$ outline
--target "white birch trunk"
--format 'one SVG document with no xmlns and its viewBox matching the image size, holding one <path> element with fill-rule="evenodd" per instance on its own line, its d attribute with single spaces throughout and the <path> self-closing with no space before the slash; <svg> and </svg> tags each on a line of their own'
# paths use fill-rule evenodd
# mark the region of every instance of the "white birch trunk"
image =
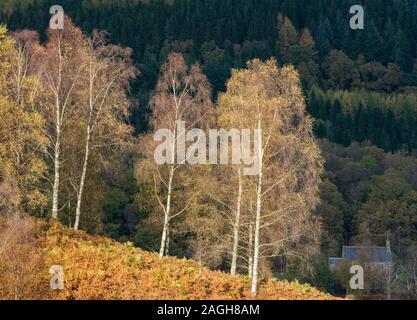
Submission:
<svg viewBox="0 0 417 320">
<path fill-rule="evenodd" d="M 164 223 L 161 241 L 161 243 L 159 255 L 159 256 L 161 260 L 164 256 L 166 251 L 167 240 L 169 235 L 169 229 L 171 202 L 172 187 L 174 172 L 174 166 L 172 166 L 170 170 L 170 174 L 169 178 L 168 187 L 167 202 L 165 212 Z"/>
<path fill-rule="evenodd" d="M 84 189 L 86 176 L 87 172 L 89 156 L 90 152 L 90 148 L 91 130 L 90 125 L 88 125 L 87 130 L 86 142 L 85 149 L 85 155 L 84 160 L 81 177 L 79 189 L 77 197 L 76 216 L 75 218 L 74 229 L 78 231 L 79 225 L 81 212 L 81 208 L 82 200 Z"/>
<path fill-rule="evenodd" d="M 86 134 L 85 150 L 84 159 L 81 176 L 79 188 L 77 196 L 76 214 L 75 217 L 74 229 L 77 230 L 79 229 L 82 202 L 86 177 L 87 173 L 89 157 L 90 153 L 90 144 L 92 132 L 92 124 L 94 104 L 93 91 L 94 78 L 93 73 L 93 67 L 90 62 L 89 85 L 89 89 L 88 93 L 89 101 L 89 111 L 87 123 Z"/>
<path fill-rule="evenodd" d="M 56 139 L 54 149 L 54 177 L 52 203 L 52 218 L 57 220 L 58 216 L 59 195 L 60 173 L 60 146 L 61 126 L 60 119 L 61 115 L 60 114 L 59 98 L 57 96 L 56 109 Z"/>
<path fill-rule="evenodd" d="M 241 168 L 239 166 L 238 171 L 239 184 L 238 187 L 238 194 L 236 206 L 236 212 L 234 224 L 233 228 L 234 236 L 231 267 L 231 275 L 236 275 L 237 261 L 238 255 L 239 233 L 240 222 L 241 210 L 242 188 Z"/>
<path fill-rule="evenodd" d="M 165 256 L 169 256 L 170 242 L 170 230 L 168 227 L 166 241 Z"/>
<path fill-rule="evenodd" d="M 249 278 L 252 278 L 253 276 L 253 222 L 251 218 L 251 221 L 249 225 L 249 236 L 248 255 L 248 274 Z"/>
<path fill-rule="evenodd" d="M 53 185 L 52 206 L 52 219 L 58 219 L 59 203 L 59 196 L 60 174 L 60 150 L 62 122 L 61 107 L 60 99 L 59 95 L 61 86 L 62 76 L 62 62 L 61 43 L 58 39 L 59 63 L 58 80 L 56 88 L 55 98 L 56 124 L 56 139 L 54 147 L 54 181 Z"/>
<path fill-rule="evenodd" d="M 256 206 L 256 216 L 255 220 L 254 241 L 254 250 L 253 267 L 253 271 L 251 291 L 252 296 L 254 297 L 257 295 L 258 275 L 259 264 L 260 252 L 260 240 L 261 218 L 262 194 L 263 170 L 263 158 L 262 143 L 259 143 L 258 151 L 259 157 L 259 168 L 258 183 L 256 195 L 257 199 Z M 262 141 L 261 136 L 261 122 L 259 118 L 258 123 L 258 137 L 260 142 Z"/>
</svg>

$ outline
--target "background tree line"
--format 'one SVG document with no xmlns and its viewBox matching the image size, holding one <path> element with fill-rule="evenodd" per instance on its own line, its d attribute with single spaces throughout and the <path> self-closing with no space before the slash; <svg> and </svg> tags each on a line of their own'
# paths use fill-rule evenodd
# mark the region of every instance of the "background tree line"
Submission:
<svg viewBox="0 0 417 320">
<path fill-rule="evenodd" d="M 315 133 L 318 138 L 327 138 L 332 141 L 347 147 L 354 141 L 359 142 L 369 141 L 388 152 L 402 151 L 414 155 L 417 148 L 417 108 L 416 95 L 398 94 L 386 95 L 379 93 L 370 93 L 364 90 L 354 91 L 329 90 L 325 92 L 319 88 L 314 86 L 309 92 L 308 105 L 309 112 L 315 119 Z"/>
<path fill-rule="evenodd" d="M 213 0 L 190 1 L 186 0 L 168 1 L 125 1 L 117 4 L 107 1 L 62 1 L 66 13 L 86 32 L 91 32 L 95 29 L 106 30 L 110 33 L 113 42 L 132 48 L 136 65 L 142 76 L 132 83 L 132 94 L 138 98 L 136 107 L 132 111 L 131 120 L 137 134 L 147 129 L 146 115 L 150 112 L 148 106 L 150 93 L 156 85 L 159 71 L 169 52 L 176 51 L 185 54 L 188 63 L 198 62 L 212 85 L 215 99 L 219 91 L 225 91 L 225 84 L 232 68 L 245 66 L 247 60 L 255 58 L 265 59 L 274 56 L 281 62 L 295 65 L 300 73 L 304 87 L 307 91 L 314 85 L 318 86 L 325 92 L 329 90 L 359 90 L 374 91 L 385 94 L 398 93 L 409 95 L 411 100 L 415 99 L 417 79 L 416 48 L 415 39 L 417 35 L 417 5 L 411 0 L 362 1 L 366 13 L 364 30 L 353 30 L 349 28 L 349 7 L 357 2 L 348 0 L 331 1 L 327 0 L 309 1 L 305 0 L 287 1 L 225 1 Z M 41 32 L 41 40 L 45 40 L 44 26 L 48 24 L 51 1 L 37 0 L 18 4 L 12 1 L 3 5 L 0 21 L 6 22 L 11 30 L 28 28 Z M 408 151 L 415 146 L 415 135 L 409 132 L 401 138 L 394 128 L 384 128 L 384 122 L 377 121 L 375 130 L 396 136 L 393 141 L 378 141 L 377 145 L 387 150 L 397 150 L 407 143 Z M 376 101 L 370 111 L 393 122 L 392 127 L 401 128 L 405 123 L 411 127 L 414 120 L 407 116 L 403 119 L 394 116 Z M 365 140 L 375 141 L 376 134 L 365 128 L 359 128 Z M 329 138 L 340 143 L 340 139 L 328 134 Z M 367 118 L 360 109 L 358 118 Z M 349 143 L 353 138 L 345 137 L 343 143 Z M 332 122 L 331 126 L 341 126 Z M 324 120 L 337 121 L 333 118 Z"/>
</svg>

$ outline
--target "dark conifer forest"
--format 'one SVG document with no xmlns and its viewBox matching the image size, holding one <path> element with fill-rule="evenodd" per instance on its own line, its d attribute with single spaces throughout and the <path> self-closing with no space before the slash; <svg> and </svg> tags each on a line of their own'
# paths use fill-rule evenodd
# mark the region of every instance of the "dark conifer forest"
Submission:
<svg viewBox="0 0 417 320">
<path fill-rule="evenodd" d="M 141 77 L 135 85 L 135 95 L 140 98 L 133 119 L 137 132 L 144 130 L 143 113 L 148 101 L 148 94 L 155 86 L 161 65 L 170 51 L 175 50 L 185 54 L 189 63 L 197 62 L 202 65 L 215 93 L 225 90 L 225 84 L 232 68 L 244 66 L 249 59 L 258 58 L 265 59 L 275 55 L 281 63 L 297 65 L 305 88 L 309 98 L 309 109 L 312 115 L 321 121 L 316 124 L 319 136 L 347 146 L 353 141 L 369 140 L 386 151 L 397 151 L 405 149 L 409 152 L 416 148 L 416 118 L 412 111 L 413 99 L 417 84 L 417 17 L 417 4 L 411 0 L 362 1 L 364 5 L 366 26 L 365 30 L 350 30 L 348 22 L 350 18 L 349 8 L 358 1 L 346 0 L 258 0 L 245 0 L 223 1 L 219 0 L 135 1 L 104 1 L 62 0 L 61 4 L 65 11 L 84 32 L 90 32 L 96 29 L 109 31 L 112 42 L 133 48 L 135 61 L 141 72 Z M 10 30 L 29 29 L 38 30 L 42 35 L 50 18 L 48 9 L 54 1 L 35 0 L 24 2 L 18 1 L 16 6 L 4 4 L 1 20 L 7 23 Z M 369 118 L 376 120 L 367 129 L 362 121 Z M 351 96 L 343 101 L 338 97 L 348 90 Z M 278 25 L 278 13 L 288 18 Z M 382 93 L 374 99 L 368 98 L 370 92 Z M 373 100 L 351 106 L 350 101 Z M 334 100 L 339 100 L 341 110 L 336 110 Z"/>
</svg>

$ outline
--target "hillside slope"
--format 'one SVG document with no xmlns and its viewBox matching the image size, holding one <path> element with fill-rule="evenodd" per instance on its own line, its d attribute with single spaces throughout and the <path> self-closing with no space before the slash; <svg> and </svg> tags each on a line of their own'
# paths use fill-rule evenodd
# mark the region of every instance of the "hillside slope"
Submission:
<svg viewBox="0 0 417 320">
<path fill-rule="evenodd" d="M 249 279 L 242 276 L 231 276 L 222 272 L 201 268 L 198 263 L 186 259 L 166 258 L 160 261 L 156 254 L 147 252 L 128 244 L 121 244 L 107 238 L 88 235 L 84 232 L 66 228 L 57 223 L 49 223 L 44 221 L 20 220 L 17 226 L 11 221 L 0 221 L 0 242 L 8 237 L 13 239 L 0 256 L 0 299 L 12 299 L 11 290 L 16 294 L 17 290 L 12 290 L 12 272 L 19 273 L 26 284 L 20 291 L 18 298 L 27 299 L 166 299 L 180 300 L 185 299 L 250 299 Z M 335 298 L 307 285 L 271 280 L 261 284 L 259 299 L 291 299 L 330 300 Z M 65 290 L 55 292 L 49 288 L 49 268 L 53 265 L 59 265 L 64 267 Z M 23 276 L 25 272 L 36 275 L 28 278 Z M 10 267 L 6 270 L 6 262 L 5 257 Z M 23 260 L 25 267 L 19 266 Z M 11 259 L 7 259 L 8 250 Z"/>
</svg>

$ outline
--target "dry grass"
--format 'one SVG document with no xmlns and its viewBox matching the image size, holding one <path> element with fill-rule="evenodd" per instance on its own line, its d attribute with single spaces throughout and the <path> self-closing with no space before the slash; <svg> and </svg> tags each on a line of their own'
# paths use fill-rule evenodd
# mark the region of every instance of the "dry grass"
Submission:
<svg viewBox="0 0 417 320">
<path fill-rule="evenodd" d="M 26 294 L 19 297 L 25 299 L 139 299 L 143 300 L 158 299 L 186 300 L 191 299 L 218 299 L 222 300 L 235 299 L 250 299 L 249 287 L 250 283 L 248 278 L 241 276 L 231 276 L 227 274 L 202 268 L 196 262 L 184 259 L 170 258 L 159 260 L 157 254 L 147 252 L 128 244 L 121 244 L 104 237 L 91 236 L 81 231 L 74 231 L 66 228 L 56 223 L 49 223 L 42 221 L 36 221 L 33 228 L 37 230 L 37 245 L 31 246 L 32 254 L 43 256 L 42 270 L 37 273 L 38 287 L 26 290 Z M 329 300 L 334 298 L 307 285 L 271 280 L 261 284 L 259 299 L 284 300 L 302 299 L 315 300 Z M 61 291 L 54 291 L 49 288 L 49 268 L 53 265 L 60 265 L 64 267 L 65 279 L 65 289 Z M 6 299 L 13 298 L 8 295 L 4 295 L 2 289 L 4 278 L 0 274 L 0 298 Z"/>
<path fill-rule="evenodd" d="M 13 217 L 6 220 L 0 220 L 0 298 L 17 300 L 22 299 L 35 299 L 39 297 L 48 298 L 49 291 L 43 284 L 48 282 L 48 277 L 43 274 L 46 265 L 44 259 L 40 246 L 40 240 L 38 235 L 42 232 L 37 228 L 41 226 L 28 219 L 21 219 L 17 217 Z"/>
</svg>

